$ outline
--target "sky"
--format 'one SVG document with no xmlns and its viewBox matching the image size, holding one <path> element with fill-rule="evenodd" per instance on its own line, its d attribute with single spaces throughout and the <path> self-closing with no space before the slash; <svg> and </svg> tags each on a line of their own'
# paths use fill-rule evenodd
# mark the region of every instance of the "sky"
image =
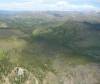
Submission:
<svg viewBox="0 0 100 84">
<path fill-rule="evenodd" d="M 15 10 L 13 11 L 18 10 L 26 10 L 41 11 L 48 11 L 46 10 L 55 11 L 53 10 L 60 11 L 65 11 L 69 10 L 67 11 L 73 10 L 73 11 L 88 10 L 94 10 L 99 11 L 100 9 L 100 0 L 0 0 L 0 10 Z"/>
</svg>

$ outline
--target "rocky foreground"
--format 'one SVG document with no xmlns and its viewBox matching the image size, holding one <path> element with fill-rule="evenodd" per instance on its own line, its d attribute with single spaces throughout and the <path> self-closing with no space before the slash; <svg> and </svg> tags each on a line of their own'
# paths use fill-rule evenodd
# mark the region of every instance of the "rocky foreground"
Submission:
<svg viewBox="0 0 100 84">
<path fill-rule="evenodd" d="M 3 75 L 2 76 L 0 82 L 0 84 L 100 84 L 100 65 L 94 64 L 86 64 L 88 65 L 83 65 L 71 66 L 73 65 L 69 66 L 69 65 L 65 67 L 67 68 L 62 68 L 62 69 L 58 67 L 55 68 L 55 73 L 51 72 L 50 70 L 50 72 L 48 71 L 42 79 L 41 77 L 41 81 L 36 75 L 36 74 L 33 73 L 24 68 L 20 67 L 16 67 L 12 70 L 10 72 L 7 76 Z"/>
</svg>

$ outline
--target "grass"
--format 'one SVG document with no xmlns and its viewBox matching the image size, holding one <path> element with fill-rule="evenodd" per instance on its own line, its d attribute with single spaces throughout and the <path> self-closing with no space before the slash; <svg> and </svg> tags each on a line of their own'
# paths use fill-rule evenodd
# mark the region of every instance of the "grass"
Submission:
<svg viewBox="0 0 100 84">
<path fill-rule="evenodd" d="M 6 38 L 0 39 L 0 47 L 6 49 L 4 48 L 9 49 L 16 48 L 20 48 L 25 47 L 23 46 L 27 43 L 23 40 L 21 39 L 19 39 L 16 37 L 9 37 L 11 38 Z"/>
<path fill-rule="evenodd" d="M 0 60 L 2 60 L 6 59 L 7 55 L 7 52 L 2 49 L 0 49 Z"/>
</svg>

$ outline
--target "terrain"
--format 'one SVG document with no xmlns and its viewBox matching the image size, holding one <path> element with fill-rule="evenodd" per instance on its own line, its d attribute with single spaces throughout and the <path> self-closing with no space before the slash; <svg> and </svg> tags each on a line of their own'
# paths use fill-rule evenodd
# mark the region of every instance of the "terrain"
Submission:
<svg viewBox="0 0 100 84">
<path fill-rule="evenodd" d="M 66 11 L 62 12 L 58 11 L 45 11 L 29 12 L 25 11 L 21 12 L 7 11 L 0 11 L 0 84 L 100 84 L 100 13 L 98 12 L 88 12 L 82 13 L 84 12 Z"/>
</svg>

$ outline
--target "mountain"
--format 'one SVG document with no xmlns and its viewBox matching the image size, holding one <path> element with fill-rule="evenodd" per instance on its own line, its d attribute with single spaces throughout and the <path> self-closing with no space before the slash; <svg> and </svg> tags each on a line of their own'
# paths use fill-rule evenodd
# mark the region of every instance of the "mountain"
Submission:
<svg viewBox="0 0 100 84">
<path fill-rule="evenodd" d="M 22 12 L 0 11 L 0 84 L 33 84 L 31 83 L 38 84 L 99 84 L 100 82 L 100 52 L 100 17 L 98 13 L 97 12 L 91 13 L 92 12 L 66 11 L 45 11 L 31 12 L 33 11 L 28 12 L 24 11 Z"/>
</svg>

